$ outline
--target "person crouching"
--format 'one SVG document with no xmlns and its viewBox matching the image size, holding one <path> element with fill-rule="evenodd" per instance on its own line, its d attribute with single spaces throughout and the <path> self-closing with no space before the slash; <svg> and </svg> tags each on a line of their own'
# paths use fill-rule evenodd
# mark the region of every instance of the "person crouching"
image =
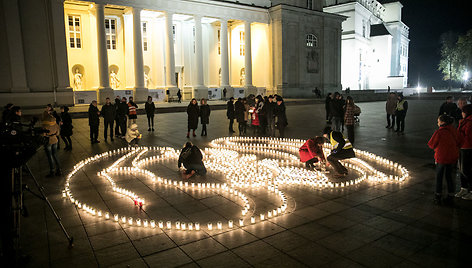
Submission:
<svg viewBox="0 0 472 268">
<path fill-rule="evenodd" d="M 323 162 L 325 161 L 325 157 L 323 151 L 324 138 L 322 137 L 316 136 L 318 137 L 308 139 L 300 148 L 299 151 L 300 157 L 300 161 L 305 163 L 307 169 L 308 168 L 314 168 L 314 163 Z"/>
<path fill-rule="evenodd" d="M 348 174 L 348 170 L 338 161 L 340 160 L 347 159 L 355 157 L 355 153 L 352 145 L 349 140 L 345 138 L 341 132 L 333 131 L 328 125 L 323 132 L 323 136 L 328 139 L 333 147 L 331 154 L 327 158 L 328 162 L 332 165 L 336 173 L 335 176 L 344 176 Z"/>
<path fill-rule="evenodd" d="M 207 171 L 202 160 L 203 160 L 203 156 L 199 148 L 191 143 L 192 142 L 187 142 L 183 148 L 180 154 L 178 162 L 178 168 L 180 169 L 183 165 L 186 170 L 181 174 L 184 179 L 188 179 L 196 174 L 201 175 L 206 175 Z"/>
<path fill-rule="evenodd" d="M 133 123 L 127 130 L 125 138 L 128 143 L 129 146 L 138 146 L 139 140 L 140 140 L 142 136 L 139 131 L 138 128 L 137 124 L 135 124 Z"/>
</svg>

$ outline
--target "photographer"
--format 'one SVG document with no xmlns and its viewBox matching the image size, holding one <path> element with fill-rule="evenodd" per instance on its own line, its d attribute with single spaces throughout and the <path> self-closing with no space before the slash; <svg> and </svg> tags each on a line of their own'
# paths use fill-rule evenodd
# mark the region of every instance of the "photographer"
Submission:
<svg viewBox="0 0 472 268">
<path fill-rule="evenodd" d="M 49 132 L 43 135 L 48 138 L 45 143 L 45 150 L 48 160 L 50 171 L 46 177 L 50 178 L 51 177 L 63 175 L 60 169 L 60 165 L 57 156 L 57 151 L 58 137 L 60 133 L 60 129 L 56 121 L 55 117 L 47 113 L 43 113 L 43 119 L 42 123 L 44 129 L 48 130 Z"/>
</svg>

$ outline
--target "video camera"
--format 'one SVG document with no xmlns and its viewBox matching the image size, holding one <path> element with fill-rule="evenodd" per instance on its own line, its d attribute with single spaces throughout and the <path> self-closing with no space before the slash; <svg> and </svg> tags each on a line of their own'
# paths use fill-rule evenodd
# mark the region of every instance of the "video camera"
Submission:
<svg viewBox="0 0 472 268">
<path fill-rule="evenodd" d="M 0 130 L 0 145 L 1 151 L 5 160 L 4 164 L 8 167 L 13 168 L 19 167 L 27 163 L 34 155 L 39 147 L 40 147 L 46 143 L 47 139 L 43 134 L 49 132 L 49 130 L 39 127 L 34 126 L 38 120 L 37 118 L 33 118 L 29 124 L 24 124 L 20 122 L 7 122 L 2 124 Z"/>
</svg>

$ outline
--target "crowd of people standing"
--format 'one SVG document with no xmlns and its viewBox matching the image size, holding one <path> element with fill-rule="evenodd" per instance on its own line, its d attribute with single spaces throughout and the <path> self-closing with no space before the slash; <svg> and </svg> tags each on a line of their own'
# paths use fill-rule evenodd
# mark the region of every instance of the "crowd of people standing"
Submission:
<svg viewBox="0 0 472 268">
<path fill-rule="evenodd" d="M 277 95 L 271 95 L 263 97 L 259 95 L 253 98 L 250 96 L 247 98 L 238 98 L 235 102 L 232 96 L 227 103 L 227 117 L 229 120 L 229 133 L 235 133 L 233 126 L 235 118 L 238 124 L 239 136 L 247 136 L 247 127 L 250 126 L 253 128 L 253 135 L 275 137 L 277 128 L 279 132 L 279 137 L 285 137 L 285 129 L 288 124 L 286 113 L 286 109 L 284 101 L 282 97 Z"/>
</svg>

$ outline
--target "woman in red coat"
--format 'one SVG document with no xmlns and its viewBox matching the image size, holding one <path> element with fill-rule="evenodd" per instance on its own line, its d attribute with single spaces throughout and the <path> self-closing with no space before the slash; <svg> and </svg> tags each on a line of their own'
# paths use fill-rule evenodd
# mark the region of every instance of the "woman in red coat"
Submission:
<svg viewBox="0 0 472 268">
<path fill-rule="evenodd" d="M 428 146 L 435 151 L 436 173 L 436 188 L 434 200 L 435 204 L 440 204 L 441 202 L 443 179 L 445 177 L 447 185 L 448 195 L 445 199 L 444 202 L 449 204 L 452 203 L 454 192 L 455 191 L 452 176 L 453 169 L 459 157 L 460 139 L 457 131 L 452 125 L 454 118 L 444 114 L 438 117 L 438 124 L 439 128 L 433 135 L 428 143 Z"/>
<path fill-rule="evenodd" d="M 313 164 L 318 162 L 321 161 L 325 161 L 323 150 L 324 138 L 319 136 L 317 137 L 308 139 L 305 143 L 305 144 L 300 147 L 299 151 L 300 157 L 300 161 L 306 163 L 306 167 L 309 168 L 313 168 Z"/>
<path fill-rule="evenodd" d="M 461 197 L 466 200 L 472 200 L 472 192 L 470 192 L 472 189 L 472 104 L 462 106 L 462 115 L 463 119 L 459 123 L 458 131 L 462 144 L 460 151 L 460 158 L 459 165 L 460 169 L 461 185 L 461 189 L 456 195 L 456 197 Z"/>
</svg>

